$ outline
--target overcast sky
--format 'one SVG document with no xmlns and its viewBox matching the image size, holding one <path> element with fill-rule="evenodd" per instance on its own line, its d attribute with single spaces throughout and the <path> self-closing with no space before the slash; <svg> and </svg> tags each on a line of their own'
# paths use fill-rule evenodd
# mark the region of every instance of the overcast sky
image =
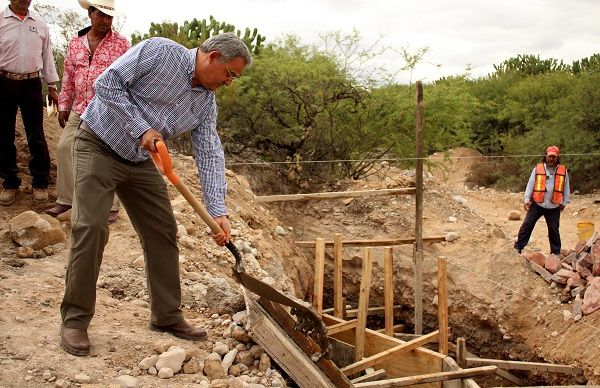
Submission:
<svg viewBox="0 0 600 388">
<path fill-rule="evenodd" d="M 493 65 L 518 54 L 531 54 L 561 59 L 568 63 L 600 52 L 600 2 L 596 0 L 455 0 L 451 1 L 435 0 L 412 1 L 392 0 L 251 0 L 247 1 L 233 0 L 224 1 L 170 0 L 166 1 L 116 0 L 117 7 L 121 8 L 125 15 L 122 32 L 128 37 L 132 31 L 147 32 L 150 22 L 172 21 L 181 22 L 194 18 L 203 19 L 212 15 L 219 21 L 225 21 L 239 28 L 254 27 L 270 41 L 289 33 L 297 34 L 304 43 L 317 43 L 319 34 L 331 31 L 351 32 L 354 27 L 361 32 L 366 47 L 383 34 L 383 45 L 399 50 L 404 47 L 411 51 L 427 46 L 429 50 L 424 59 L 427 63 L 419 64 L 411 78 L 429 82 L 444 76 L 462 74 L 469 65 L 472 76 L 477 77 L 493 71 Z M 380 63 L 393 73 L 405 66 L 402 58 L 396 51 L 390 50 L 380 58 Z M 76 0 L 54 0 L 49 2 L 63 8 L 81 9 Z M 399 74 L 398 81 L 406 82 L 410 75 L 406 71 Z"/>
</svg>

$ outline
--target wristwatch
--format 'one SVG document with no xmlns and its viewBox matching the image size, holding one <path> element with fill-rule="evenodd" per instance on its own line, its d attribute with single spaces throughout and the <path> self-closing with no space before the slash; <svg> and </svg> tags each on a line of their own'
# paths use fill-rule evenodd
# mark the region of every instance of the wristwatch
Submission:
<svg viewBox="0 0 600 388">
<path fill-rule="evenodd" d="M 54 84 L 48 84 L 47 87 L 50 88 L 57 90 L 57 86 Z"/>
</svg>

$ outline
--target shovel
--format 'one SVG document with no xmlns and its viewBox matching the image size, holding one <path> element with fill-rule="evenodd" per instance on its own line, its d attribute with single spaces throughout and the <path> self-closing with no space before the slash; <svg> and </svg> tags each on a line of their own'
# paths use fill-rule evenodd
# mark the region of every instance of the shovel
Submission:
<svg viewBox="0 0 600 388">
<path fill-rule="evenodd" d="M 233 274 L 236 281 L 250 291 L 269 300 L 292 308 L 291 313 L 298 317 L 295 329 L 309 336 L 319 344 L 324 356 L 328 356 L 330 348 L 326 333 L 326 329 L 320 317 L 310 304 L 291 296 L 282 293 L 268 284 L 251 276 L 245 272 L 241 255 L 233 242 L 229 241 L 225 246 L 235 258 L 235 265 L 233 269 Z M 155 141 L 157 152 L 151 152 L 152 158 L 159 171 L 165 175 L 194 209 L 215 235 L 223 232 L 221 228 L 180 178 L 174 172 L 167 147 L 163 141 Z"/>
</svg>

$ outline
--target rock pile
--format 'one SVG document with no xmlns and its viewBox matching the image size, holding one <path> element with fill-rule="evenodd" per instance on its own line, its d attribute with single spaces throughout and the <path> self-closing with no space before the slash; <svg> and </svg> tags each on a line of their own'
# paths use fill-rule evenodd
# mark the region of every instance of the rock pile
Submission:
<svg viewBox="0 0 600 388">
<path fill-rule="evenodd" d="M 553 288 L 562 287 L 560 294 L 560 302 L 565 303 L 573 302 L 572 312 L 566 311 L 564 319 L 580 320 L 583 316 L 600 309 L 600 236 L 596 233 L 588 240 L 577 244 L 574 250 L 567 250 L 558 255 L 553 254 L 546 256 L 540 252 L 529 252 L 523 253 L 531 269 L 542 276 Z"/>
<path fill-rule="evenodd" d="M 285 381 L 279 372 L 272 367 L 270 358 L 263 348 L 252 342 L 250 334 L 244 328 L 247 323 L 247 315 L 244 310 L 231 316 L 214 314 L 211 318 L 214 330 L 218 327 L 225 328 L 222 336 L 223 340 L 215 342 L 210 348 L 212 352 L 203 358 L 200 350 L 196 348 L 185 349 L 175 344 L 175 339 L 167 338 L 154 343 L 155 354 L 149 355 L 139 362 L 138 366 L 140 374 L 148 374 L 163 379 L 169 379 L 179 373 L 198 375 L 194 380 L 199 386 L 212 387 L 286 387 Z"/>
</svg>

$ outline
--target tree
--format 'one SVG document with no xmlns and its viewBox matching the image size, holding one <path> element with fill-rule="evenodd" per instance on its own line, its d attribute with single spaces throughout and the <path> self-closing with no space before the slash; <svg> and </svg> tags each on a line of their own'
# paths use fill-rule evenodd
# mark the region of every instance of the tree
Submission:
<svg viewBox="0 0 600 388">
<path fill-rule="evenodd" d="M 267 46 L 255 60 L 253 66 L 231 87 L 220 93 L 220 125 L 228 128 L 234 144 L 239 145 L 237 151 L 246 147 L 255 147 L 263 151 L 267 158 L 278 160 L 307 160 L 337 159 L 345 161 L 338 164 L 328 164 L 328 171 L 320 170 L 320 174 L 330 176 L 357 176 L 369 170 L 350 160 L 364 161 L 371 156 L 379 156 L 393 148 L 394 136 L 381 135 L 388 129 L 380 127 L 375 133 L 366 118 L 371 113 L 366 106 L 369 100 L 369 90 L 350 77 L 346 68 L 339 66 L 339 59 L 317 48 L 301 45 L 297 37 L 289 36 L 280 42 Z M 317 174 L 315 166 L 308 166 L 302 172 Z"/>
<path fill-rule="evenodd" d="M 33 6 L 34 10 L 41 15 L 44 20 L 49 26 L 54 24 L 58 29 L 51 38 L 53 45 L 53 53 L 58 74 L 62 76 L 64 65 L 64 60 L 67 50 L 69 41 L 76 35 L 78 31 L 82 29 L 89 23 L 87 18 L 72 10 L 64 10 L 49 4 L 40 3 Z"/>
</svg>

